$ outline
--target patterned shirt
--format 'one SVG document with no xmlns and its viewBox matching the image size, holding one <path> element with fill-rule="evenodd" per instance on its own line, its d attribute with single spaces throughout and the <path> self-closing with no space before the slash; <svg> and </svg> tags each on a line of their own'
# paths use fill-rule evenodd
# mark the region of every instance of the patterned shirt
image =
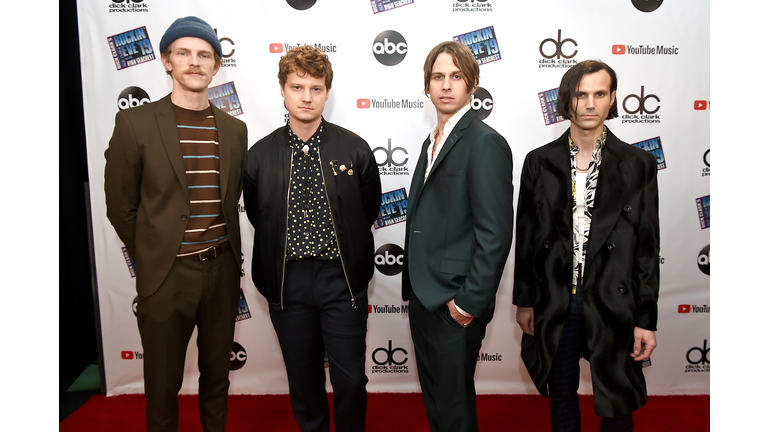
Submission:
<svg viewBox="0 0 768 432">
<path fill-rule="evenodd" d="M 211 108 L 200 111 L 189 110 L 173 105 L 175 115 L 180 145 L 185 167 L 191 211 L 184 236 L 177 256 L 185 256 L 201 252 L 228 241 L 228 233 L 222 210 L 219 163 L 219 145 L 216 125 Z"/>
<path fill-rule="evenodd" d="M 329 259 L 339 259 L 339 251 L 322 174 L 319 155 L 320 137 L 323 130 L 324 120 L 308 142 L 303 141 L 288 127 L 289 143 L 292 153 L 291 180 L 288 207 L 288 231 L 286 261 L 306 258 Z"/>
<path fill-rule="evenodd" d="M 604 131 L 594 144 L 592 159 L 588 168 L 584 196 L 584 213 L 583 242 L 579 227 L 579 215 L 576 194 L 576 155 L 580 149 L 575 145 L 569 133 L 569 144 L 571 168 L 573 227 L 572 239 L 573 255 L 573 265 L 572 294 L 576 294 L 577 281 L 582 271 L 581 264 L 585 262 L 587 246 L 590 232 L 592 213 L 600 168 L 602 161 L 602 149 L 605 144 L 607 130 L 604 126 Z"/>
</svg>

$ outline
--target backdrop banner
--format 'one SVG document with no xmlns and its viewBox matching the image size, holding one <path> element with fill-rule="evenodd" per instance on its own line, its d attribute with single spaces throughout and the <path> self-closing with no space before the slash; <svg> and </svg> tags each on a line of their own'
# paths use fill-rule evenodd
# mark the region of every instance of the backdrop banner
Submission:
<svg viewBox="0 0 768 432">
<path fill-rule="evenodd" d="M 554 113 L 560 79 L 567 69 L 581 60 L 600 59 L 617 71 L 619 117 L 606 123 L 619 138 L 653 154 L 658 160 L 661 230 L 661 281 L 657 348 L 644 370 L 650 395 L 709 394 L 710 304 L 709 272 L 710 212 L 710 1 L 616 0 L 521 2 L 494 0 L 277 0 L 267 2 L 124 0 L 77 0 L 88 161 L 104 364 L 108 395 L 143 393 L 142 348 L 135 317 L 135 271 L 130 257 L 106 217 L 103 181 L 106 149 L 113 130 L 115 113 L 163 98 L 173 87 L 160 62 L 159 41 L 176 18 L 193 15 L 204 19 L 215 29 L 223 47 L 223 63 L 208 92 L 211 103 L 248 124 L 250 145 L 287 122 L 277 77 L 279 57 L 294 46 L 313 45 L 327 53 L 334 66 L 334 81 L 323 117 L 364 137 L 375 154 L 382 179 L 381 212 L 374 226 L 376 272 L 370 283 L 366 367 L 369 392 L 420 392 L 408 320 L 408 305 L 400 295 L 405 220 L 408 212 L 408 192 L 422 143 L 436 122 L 435 109 L 423 90 L 423 63 L 428 52 L 441 41 L 455 40 L 470 46 L 480 64 L 480 83 L 471 105 L 481 118 L 505 137 L 513 153 L 516 188 L 526 153 L 559 137 L 569 124 Z M 242 296 L 232 353 L 231 394 L 287 394 L 288 385 L 279 345 L 269 317 L 267 303 L 252 284 L 250 266 L 254 232 L 240 204 L 243 256 Z M 495 315 L 481 349 L 476 376 L 478 394 L 529 394 L 537 392 L 520 358 L 521 331 L 515 321 L 512 299 L 514 261 L 511 254 L 498 291 Z M 197 393 L 197 350 L 194 333 L 189 346 L 182 394 Z M 580 393 L 592 394 L 589 369 L 582 366 Z"/>
</svg>

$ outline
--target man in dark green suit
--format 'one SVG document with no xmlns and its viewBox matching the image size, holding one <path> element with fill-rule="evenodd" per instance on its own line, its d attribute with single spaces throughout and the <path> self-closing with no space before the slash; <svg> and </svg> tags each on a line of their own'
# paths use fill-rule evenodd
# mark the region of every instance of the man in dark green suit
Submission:
<svg viewBox="0 0 768 432">
<path fill-rule="evenodd" d="M 468 47 L 456 42 L 444 42 L 435 47 L 427 57 L 424 67 L 425 92 L 436 107 L 437 123 L 423 145 L 410 189 L 403 272 L 402 295 L 404 300 L 410 300 L 409 318 L 420 383 L 432 431 L 477 431 L 474 379 L 477 360 L 487 326 L 494 314 L 495 296 L 511 246 L 513 234 L 513 210 L 512 155 L 509 146 L 503 137 L 476 117 L 471 108 L 471 99 L 479 81 L 479 65 Z"/>
</svg>

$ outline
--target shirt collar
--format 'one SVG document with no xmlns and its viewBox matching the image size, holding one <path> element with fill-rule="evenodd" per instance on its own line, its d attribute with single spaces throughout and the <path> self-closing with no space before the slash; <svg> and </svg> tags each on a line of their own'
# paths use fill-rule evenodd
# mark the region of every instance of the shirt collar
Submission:
<svg viewBox="0 0 768 432">
<path fill-rule="evenodd" d="M 321 122 L 317 129 L 310 138 L 307 142 L 302 141 L 293 131 L 290 126 L 290 123 L 288 123 L 288 134 L 289 146 L 295 150 L 301 150 L 305 144 L 313 148 L 317 148 L 319 146 L 321 134 L 324 128 L 325 121 L 321 117 Z"/>
<path fill-rule="evenodd" d="M 602 149 L 605 146 L 607 134 L 607 127 L 604 126 L 603 132 L 598 139 L 594 142 L 593 154 L 598 154 Z M 571 156 L 575 156 L 575 154 L 579 151 L 579 147 L 575 144 L 571 137 L 569 132 L 568 139 Z"/>
<path fill-rule="evenodd" d="M 468 112 L 471 107 L 471 102 L 462 108 L 453 115 L 446 123 L 444 127 L 442 136 L 441 141 L 443 141 L 445 137 L 449 135 L 452 130 L 456 125 L 461 118 Z M 436 123 L 433 128 L 430 134 L 430 141 L 434 144 L 435 140 L 435 136 L 438 131 L 438 124 Z"/>
</svg>

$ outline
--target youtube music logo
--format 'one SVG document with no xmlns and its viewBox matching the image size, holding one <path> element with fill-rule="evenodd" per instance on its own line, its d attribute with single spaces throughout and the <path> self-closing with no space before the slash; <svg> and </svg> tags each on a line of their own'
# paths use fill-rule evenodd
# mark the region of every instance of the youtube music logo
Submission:
<svg viewBox="0 0 768 432">
<path fill-rule="evenodd" d="M 125 360 L 129 360 L 134 359 L 134 353 L 131 351 L 122 351 L 121 354 L 121 358 Z"/>
<path fill-rule="evenodd" d="M 271 43 L 269 49 L 270 49 L 270 53 L 282 53 L 283 51 L 283 45 L 279 43 Z"/>
<path fill-rule="evenodd" d="M 683 314 L 697 314 L 701 313 L 708 314 L 710 313 L 710 306 L 705 304 L 704 305 L 686 304 L 680 304 L 678 307 L 678 313 Z"/>
<path fill-rule="evenodd" d="M 694 103 L 694 109 L 697 110 L 706 110 L 708 107 L 708 101 L 700 100 L 696 100 Z"/>
<path fill-rule="evenodd" d="M 367 109 L 371 107 L 371 100 L 369 99 L 357 99 L 357 108 L 363 109 Z"/>
<path fill-rule="evenodd" d="M 617 55 L 622 55 L 626 54 L 626 45 L 613 45 L 612 48 L 612 54 Z"/>
</svg>

